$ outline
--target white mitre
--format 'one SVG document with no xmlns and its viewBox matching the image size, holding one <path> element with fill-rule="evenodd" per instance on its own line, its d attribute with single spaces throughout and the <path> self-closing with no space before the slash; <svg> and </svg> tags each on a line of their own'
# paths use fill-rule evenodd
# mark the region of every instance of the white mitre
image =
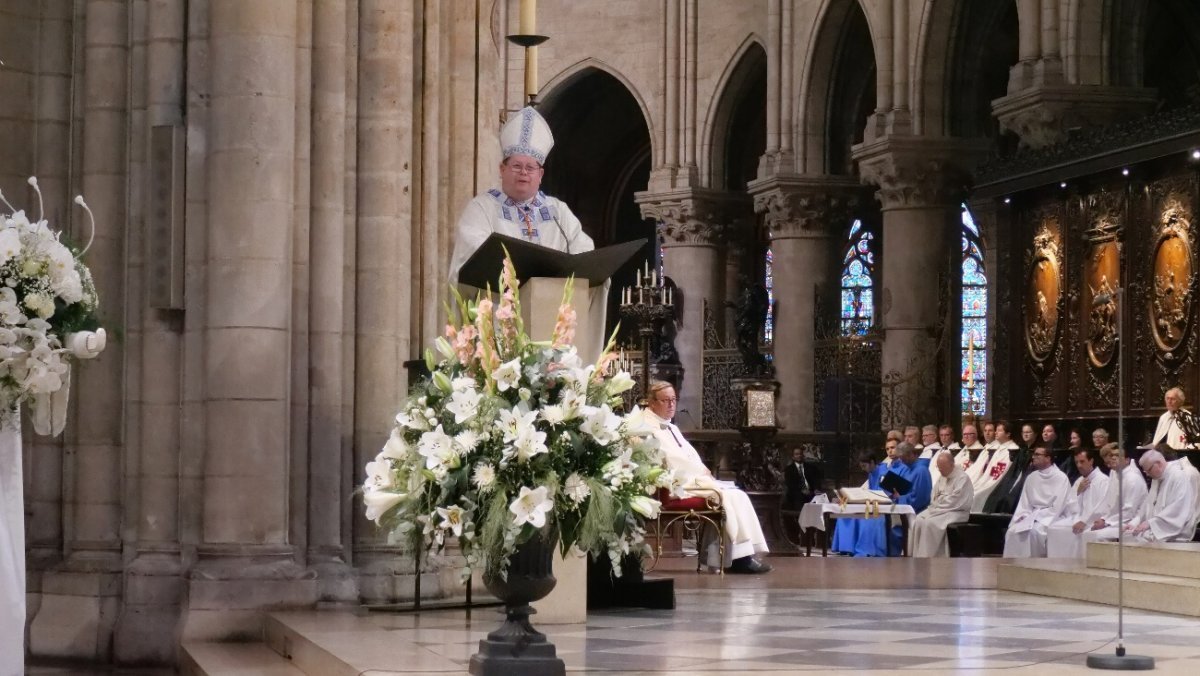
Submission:
<svg viewBox="0 0 1200 676">
<path fill-rule="evenodd" d="M 553 147 L 554 139 L 548 123 L 533 107 L 525 107 L 509 118 L 500 131 L 500 143 L 503 157 L 507 158 L 516 155 L 525 155 L 531 157 L 540 164 L 544 164 L 547 156 Z"/>
</svg>

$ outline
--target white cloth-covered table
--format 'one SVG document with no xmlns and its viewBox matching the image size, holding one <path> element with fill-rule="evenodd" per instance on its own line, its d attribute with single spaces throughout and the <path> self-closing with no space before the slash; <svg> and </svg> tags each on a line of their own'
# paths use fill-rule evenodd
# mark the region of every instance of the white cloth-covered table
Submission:
<svg viewBox="0 0 1200 676">
<path fill-rule="evenodd" d="M 19 676 L 24 673 L 24 636 L 26 616 L 25 587 L 25 551 L 22 465 L 22 444 L 18 416 L 3 411 L 0 415 L 0 503 L 0 676 Z"/>
<path fill-rule="evenodd" d="M 843 506 L 836 502 L 827 503 L 808 503 L 802 507 L 799 518 L 799 522 L 802 533 L 806 533 L 811 530 L 819 530 L 828 533 L 827 520 L 838 518 L 866 518 L 866 504 L 847 504 Z M 906 534 L 916 513 L 911 505 L 902 505 L 888 504 L 878 506 L 878 514 L 900 517 Z M 822 556 L 827 556 L 828 542 L 827 534 L 822 549 Z M 811 555 L 811 539 L 805 538 L 808 543 L 807 555 Z"/>
</svg>

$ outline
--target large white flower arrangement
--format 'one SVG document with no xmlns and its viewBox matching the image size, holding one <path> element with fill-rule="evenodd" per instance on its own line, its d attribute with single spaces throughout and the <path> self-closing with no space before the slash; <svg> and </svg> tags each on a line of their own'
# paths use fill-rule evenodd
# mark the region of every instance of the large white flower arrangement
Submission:
<svg viewBox="0 0 1200 676">
<path fill-rule="evenodd" d="M 575 322 L 569 284 L 560 307 L 553 337 L 549 342 L 533 342 L 523 329 L 513 265 L 507 260 L 499 285 L 497 304 L 488 297 L 465 302 L 459 295 L 444 337 L 436 339 L 437 353 L 425 351 L 432 378 L 414 390 L 396 418 L 397 425 L 379 455 L 367 465 L 363 495 L 367 517 L 390 530 L 394 542 L 441 551 L 448 538 L 456 537 L 468 562 L 464 574 L 479 566 L 488 573 L 504 575 L 509 555 L 536 532 L 556 528 L 562 551 L 605 553 L 615 563 L 625 554 L 645 552 L 642 519 L 656 517 L 660 503 L 651 497 L 657 488 L 679 489 L 672 473 L 664 471 L 657 442 L 642 410 L 619 414 L 620 395 L 634 385 L 629 373 L 612 369 L 615 358 L 610 344 L 596 365 L 584 365 L 572 344 Z"/>
<path fill-rule="evenodd" d="M 10 412 L 25 402 L 31 409 L 35 430 L 42 434 L 58 434 L 64 425 L 70 376 L 70 358 L 93 358 L 105 347 L 106 338 L 103 329 L 99 329 L 96 314 L 99 303 L 90 272 L 80 259 L 83 252 L 76 254 L 60 241 L 59 236 L 41 215 L 32 221 L 23 210 L 17 210 L 0 193 L 0 199 L 11 213 L 0 217 L 0 390 L 0 407 Z M 81 196 L 74 200 L 86 211 L 94 234 L 94 220 Z M 41 194 L 35 177 L 28 180 L 41 205 Z"/>
</svg>

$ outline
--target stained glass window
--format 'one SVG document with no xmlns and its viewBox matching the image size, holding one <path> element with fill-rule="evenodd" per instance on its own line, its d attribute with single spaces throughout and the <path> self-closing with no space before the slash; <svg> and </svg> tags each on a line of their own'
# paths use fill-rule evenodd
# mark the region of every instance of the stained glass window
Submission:
<svg viewBox="0 0 1200 676">
<path fill-rule="evenodd" d="M 962 356 L 961 363 L 962 385 L 961 393 L 962 411 L 965 415 L 985 416 L 987 412 L 987 367 L 988 333 L 987 312 L 988 308 L 987 283 L 982 252 L 982 244 L 979 231 L 965 203 L 962 207 L 962 297 L 961 315 L 962 321 L 961 344 Z"/>
<path fill-rule="evenodd" d="M 873 283 L 874 261 L 873 244 L 874 234 L 864 228 L 860 220 L 855 220 L 850 229 L 844 257 L 841 279 L 840 316 L 840 331 L 842 336 L 865 335 L 872 327 L 874 315 Z"/>
<path fill-rule="evenodd" d="M 768 344 L 773 344 L 773 326 L 774 304 L 775 299 L 773 285 L 773 251 L 768 247 L 765 253 L 764 270 L 764 285 L 767 291 L 768 297 L 768 308 L 764 328 L 764 342 Z"/>
</svg>

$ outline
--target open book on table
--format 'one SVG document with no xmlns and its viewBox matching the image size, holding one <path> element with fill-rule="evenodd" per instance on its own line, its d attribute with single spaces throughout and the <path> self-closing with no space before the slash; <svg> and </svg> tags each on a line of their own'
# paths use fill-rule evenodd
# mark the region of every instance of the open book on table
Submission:
<svg viewBox="0 0 1200 676">
<path fill-rule="evenodd" d="M 892 500 L 888 495 L 881 491 L 868 489 L 860 487 L 847 487 L 837 489 L 840 497 L 844 498 L 847 504 L 864 504 L 868 502 L 874 502 L 882 504 L 891 504 Z"/>
</svg>

